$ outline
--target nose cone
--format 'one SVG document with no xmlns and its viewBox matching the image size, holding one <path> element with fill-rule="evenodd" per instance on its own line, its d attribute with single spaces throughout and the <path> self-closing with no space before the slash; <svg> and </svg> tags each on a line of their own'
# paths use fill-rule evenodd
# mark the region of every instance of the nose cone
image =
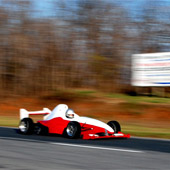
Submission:
<svg viewBox="0 0 170 170">
<path fill-rule="evenodd" d="M 92 118 L 84 117 L 80 117 L 80 122 L 83 123 L 89 124 L 95 126 L 103 128 L 107 130 L 108 132 L 113 133 L 114 131 L 110 126 L 103 122 Z"/>
</svg>

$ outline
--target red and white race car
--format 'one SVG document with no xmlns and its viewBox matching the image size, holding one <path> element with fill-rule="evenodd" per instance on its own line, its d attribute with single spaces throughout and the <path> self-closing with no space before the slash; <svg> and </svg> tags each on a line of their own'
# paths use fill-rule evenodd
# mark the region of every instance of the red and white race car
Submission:
<svg viewBox="0 0 170 170">
<path fill-rule="evenodd" d="M 129 134 L 125 134 L 121 132 L 121 128 L 119 123 L 116 121 L 109 121 L 107 124 L 98 120 L 92 118 L 86 117 L 81 117 L 76 114 L 72 109 L 69 109 L 67 105 L 63 104 L 59 104 L 59 105 L 55 107 L 53 111 L 49 110 L 50 109 L 45 108 L 41 111 L 32 111 L 30 112 L 24 109 L 20 109 L 20 118 L 19 131 L 23 134 L 30 134 L 34 133 L 39 134 L 47 134 L 49 133 L 54 134 L 58 134 L 63 135 L 69 138 L 75 138 L 90 139 L 111 138 L 129 138 L 130 136 Z M 29 116 L 30 115 L 44 115 L 44 120 L 40 120 L 35 123 L 33 121 Z"/>
</svg>

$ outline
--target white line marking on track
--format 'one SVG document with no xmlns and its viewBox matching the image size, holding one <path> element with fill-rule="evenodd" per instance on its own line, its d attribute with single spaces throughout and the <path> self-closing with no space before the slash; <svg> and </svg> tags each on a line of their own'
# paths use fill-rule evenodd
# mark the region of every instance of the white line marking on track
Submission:
<svg viewBox="0 0 170 170">
<path fill-rule="evenodd" d="M 92 146 L 84 145 L 80 145 L 65 143 L 57 143 L 51 142 L 51 144 L 63 146 L 67 146 L 76 147 L 82 148 L 95 149 L 102 150 L 117 151 L 123 152 L 138 153 L 145 153 L 142 151 L 134 150 L 122 149 L 114 148 L 100 147 Z"/>
<path fill-rule="evenodd" d="M 46 143 L 54 145 L 65 146 L 77 147 L 81 148 L 94 149 L 102 150 L 115 151 L 123 152 L 136 153 L 144 153 L 143 151 L 133 150 L 124 149 L 112 148 L 102 147 L 98 146 L 97 148 L 97 146 L 83 145 L 72 144 L 68 143 L 64 143 L 52 142 L 44 141 L 29 139 L 16 138 L 10 137 L 0 137 L 0 139 L 5 139 L 3 140 L 8 139 L 22 141 L 33 142 Z"/>
</svg>

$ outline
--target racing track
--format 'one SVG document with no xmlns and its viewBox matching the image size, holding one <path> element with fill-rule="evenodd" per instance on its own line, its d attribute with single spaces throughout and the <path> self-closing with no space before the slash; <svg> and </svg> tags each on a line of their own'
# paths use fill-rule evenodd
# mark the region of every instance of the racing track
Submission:
<svg viewBox="0 0 170 170">
<path fill-rule="evenodd" d="M 170 140 L 160 140 L 139 138 L 121 139 L 90 140 L 72 139 L 68 139 L 58 136 L 39 136 L 33 135 L 27 136 L 18 134 L 16 129 L 12 128 L 8 128 L 0 127 L 0 169 L 26 170 L 31 169 L 31 170 L 54 169 L 109 169 L 136 169 L 170 169 Z"/>
</svg>

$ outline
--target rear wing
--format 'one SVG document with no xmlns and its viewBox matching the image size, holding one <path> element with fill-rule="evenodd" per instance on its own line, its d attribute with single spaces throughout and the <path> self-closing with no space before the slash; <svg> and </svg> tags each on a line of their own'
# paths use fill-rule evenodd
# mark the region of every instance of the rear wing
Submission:
<svg viewBox="0 0 170 170">
<path fill-rule="evenodd" d="M 47 108 L 43 108 L 43 110 L 39 111 L 28 111 L 25 109 L 20 109 L 20 120 L 22 120 L 24 118 L 28 118 L 30 114 L 31 115 L 45 115 L 44 118 L 45 120 L 46 118 L 51 112 L 52 111 Z"/>
</svg>

